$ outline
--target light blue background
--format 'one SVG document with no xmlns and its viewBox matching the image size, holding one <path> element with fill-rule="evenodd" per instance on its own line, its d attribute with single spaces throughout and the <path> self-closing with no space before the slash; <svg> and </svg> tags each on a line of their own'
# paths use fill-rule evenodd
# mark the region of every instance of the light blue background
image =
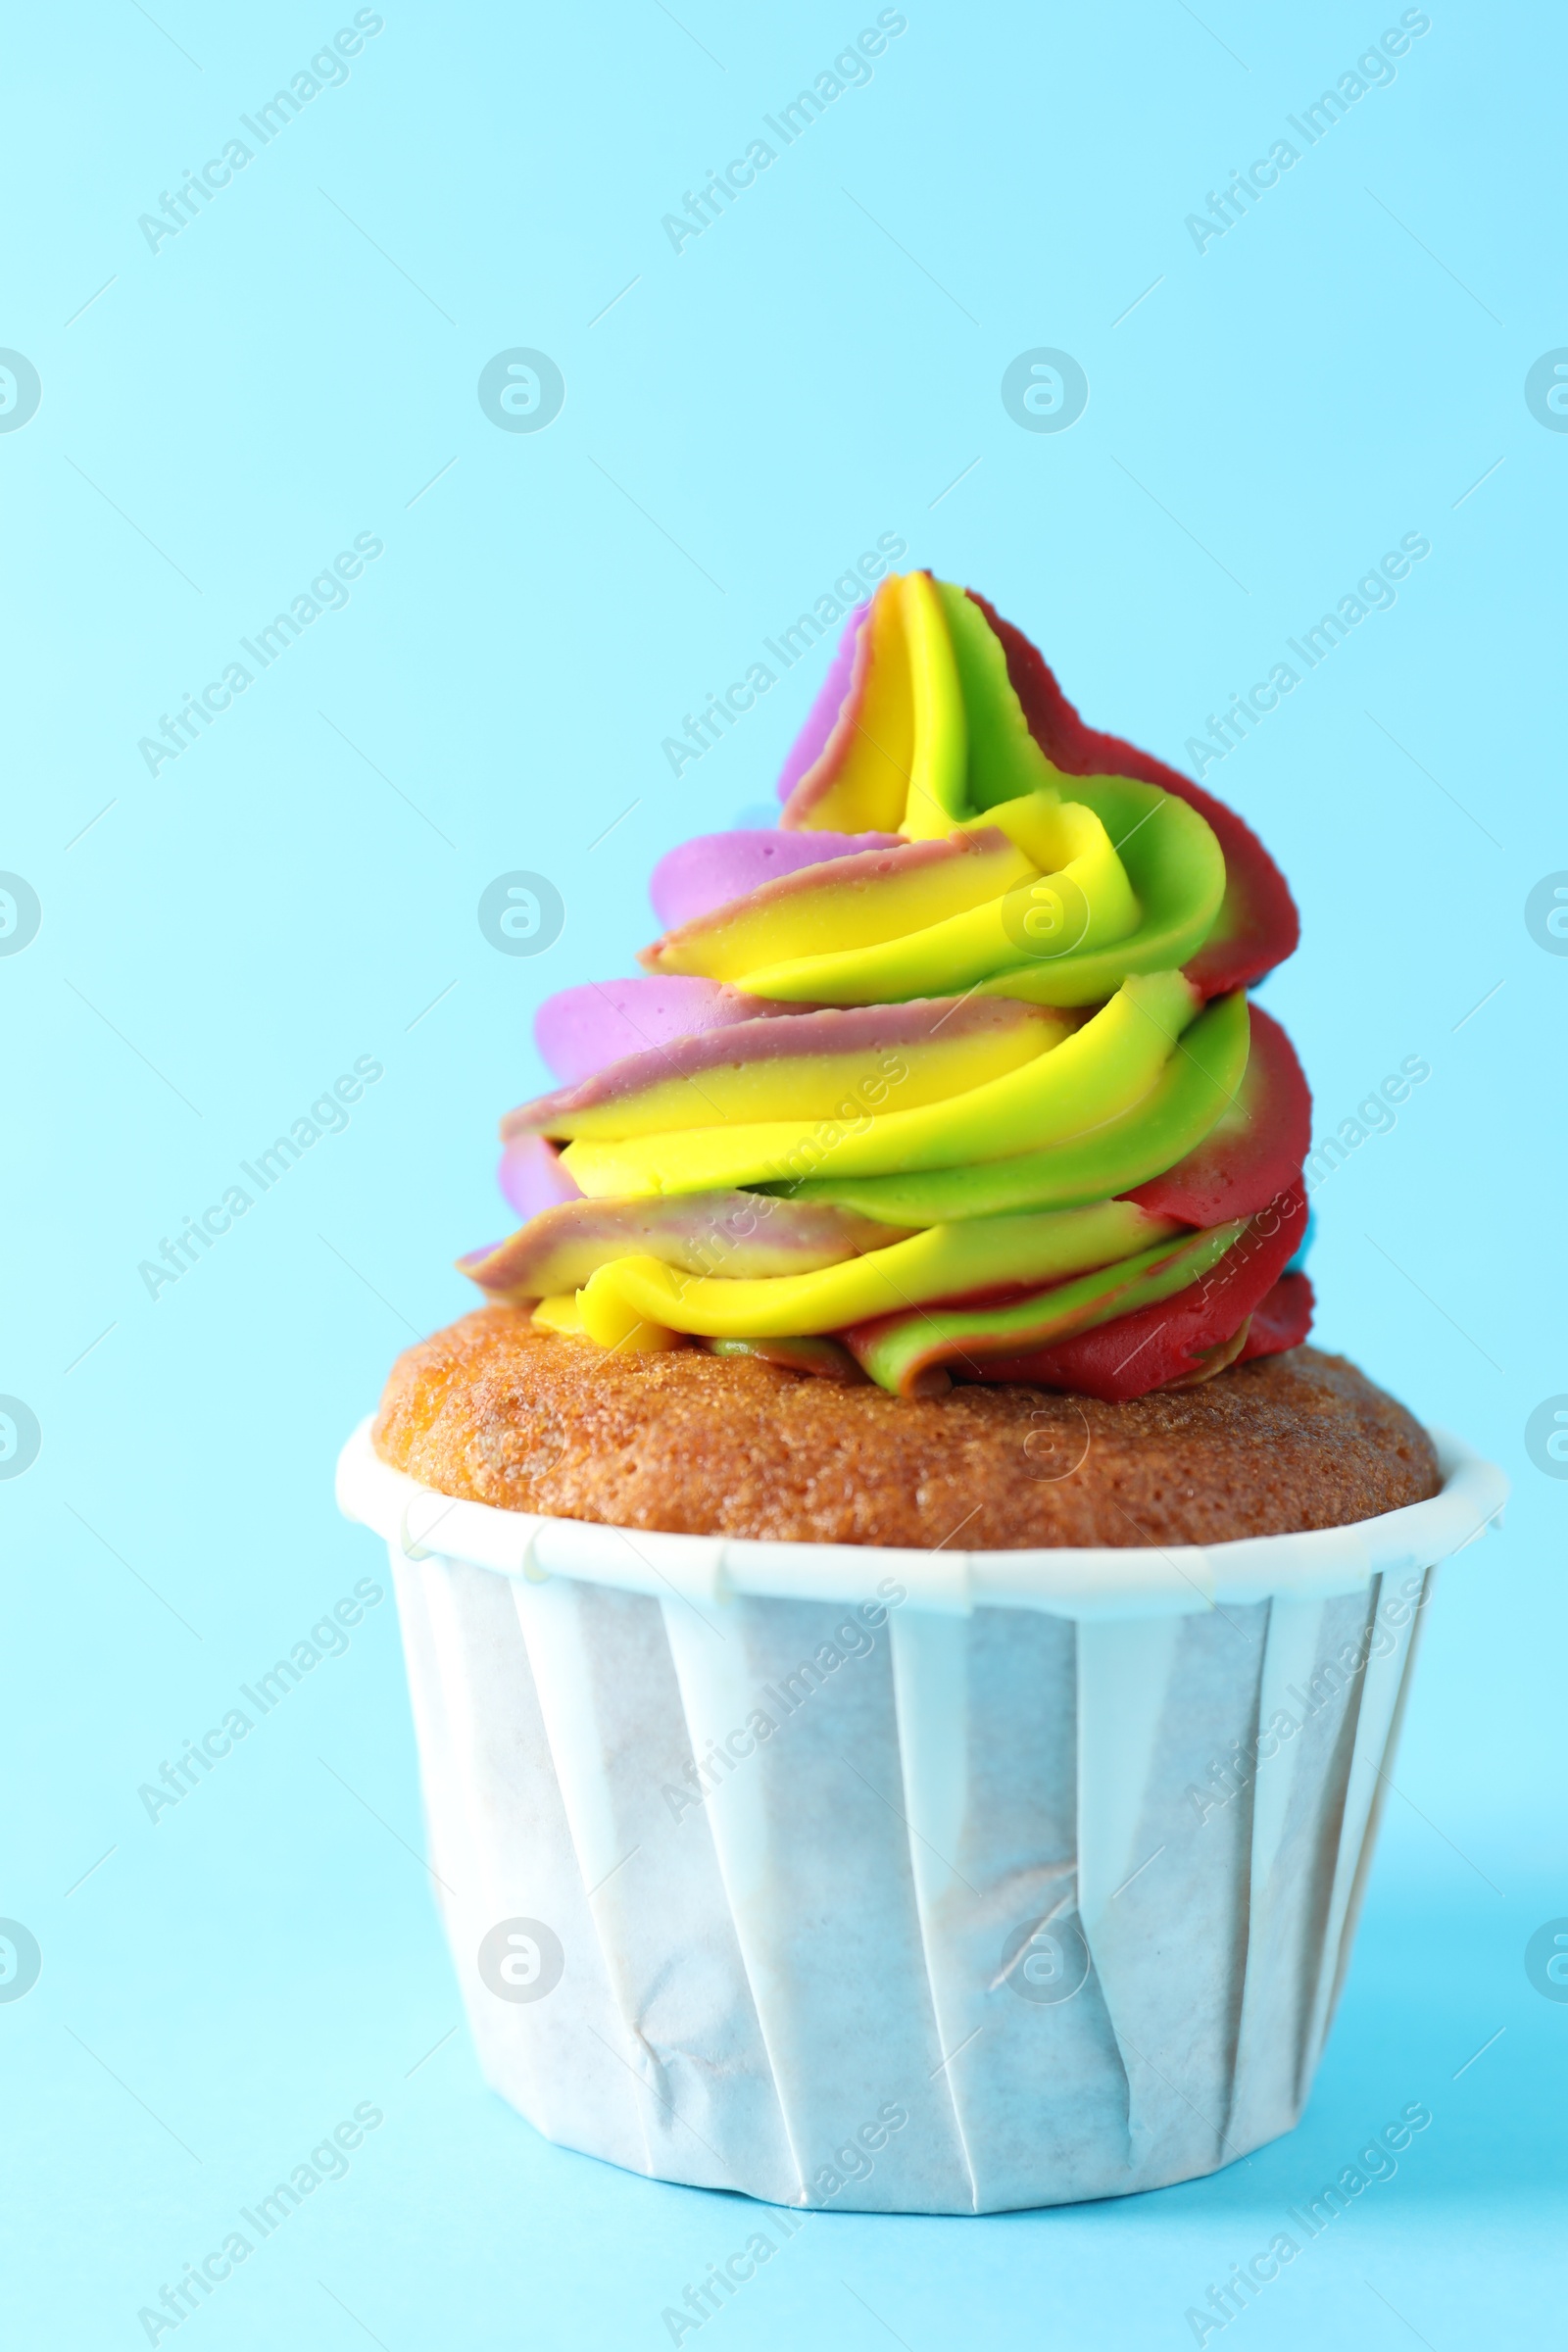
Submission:
<svg viewBox="0 0 1568 2352">
<path fill-rule="evenodd" d="M 385 30 L 178 236 L 152 253 L 136 220 L 309 59 L 351 11 L 123 2 L 12 23 L 1 154 L 10 247 L 0 338 L 38 368 L 42 406 L 0 445 L 7 606 L 0 861 L 38 891 L 43 927 L 0 971 L 8 1074 L 7 1277 L 0 1383 L 39 1417 L 39 1458 L 0 1491 L 5 1565 L 3 1911 L 38 1936 L 42 1978 L 0 2014 L 7 2150 L 1 2326 L 19 2346 L 142 2343 L 135 2313 L 361 2100 L 385 2125 L 188 2326 L 208 2346 L 657 2346 L 662 2306 L 748 2234 L 744 2204 L 645 2182 L 550 2147 L 480 2086 L 426 1886 L 413 1741 L 390 1601 L 181 1805 L 150 1824 L 135 1789 L 380 1558 L 332 1509 L 331 1463 L 401 1346 L 469 1303 L 451 1258 L 505 1228 L 492 1186 L 495 1118 L 539 1084 L 528 1017 L 546 991 L 628 968 L 656 855 L 760 803 L 821 671 L 805 662 L 677 784 L 660 743 L 883 531 L 1034 634 L 1086 713 L 1169 757 L 1409 530 L 1433 554 L 1208 780 L 1258 827 L 1297 888 L 1304 945 L 1266 990 L 1309 1068 L 1324 1134 L 1408 1054 L 1433 1075 L 1318 1193 L 1319 1337 L 1509 1467 L 1509 1527 L 1449 1569 L 1431 1617 L 1354 1970 L 1309 2114 L 1296 2134 L 1207 2182 L 1123 2203 L 979 2222 L 817 2218 L 711 2327 L 729 2345 L 1189 2344 L 1183 2313 L 1408 2100 L 1433 2108 L 1431 2132 L 1236 2325 L 1252 2345 L 1526 2342 L 1562 2309 L 1562 2121 L 1568 2016 L 1525 1980 L 1527 1936 L 1568 1907 L 1562 1753 L 1564 1487 L 1525 1457 L 1526 1416 L 1567 1384 L 1560 1196 L 1567 967 L 1526 932 L 1526 894 L 1568 861 L 1562 768 L 1563 484 L 1568 443 L 1526 411 L 1526 368 L 1568 337 L 1557 242 L 1563 23 L 1550 9 L 1433 8 L 1431 32 L 1228 234 L 1200 255 L 1183 221 L 1399 17 L 1370 2 L 1285 13 L 1227 0 L 969 10 L 911 0 L 906 33 L 714 226 L 676 256 L 660 220 L 875 17 L 849 6 L 385 9 Z M 362 531 L 386 553 L 178 761 L 150 776 L 136 743 Z M 180 1283 L 151 1299 L 136 1267 L 362 1054 L 386 1076 Z M 514 867 L 553 877 L 568 915 L 548 955 L 504 958 L 476 927 L 480 891 Z M 1092 397 L 1070 432 L 1022 432 L 998 396 L 1007 362 L 1041 344 L 1080 360 Z M 484 362 L 517 344 L 552 354 L 568 390 L 548 431 L 499 432 L 474 394 Z"/>
</svg>

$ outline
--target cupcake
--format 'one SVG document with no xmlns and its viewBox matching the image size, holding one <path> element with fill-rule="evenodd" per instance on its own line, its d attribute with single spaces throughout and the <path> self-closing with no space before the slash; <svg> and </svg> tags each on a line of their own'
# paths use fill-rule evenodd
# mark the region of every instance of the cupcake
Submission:
<svg viewBox="0 0 1568 2352">
<path fill-rule="evenodd" d="M 1121 2193 L 1206 2174 L 1291 2127 L 1302 2107 L 1343 1974 L 1415 1641 L 1436 1566 L 1497 1515 L 1501 1477 L 1308 1340 L 1307 1089 L 1290 1040 L 1247 991 L 1297 946 L 1298 916 L 1281 874 L 1242 820 L 1187 778 L 1081 721 L 1034 647 L 977 595 L 919 572 L 885 578 L 857 612 L 780 780 L 780 825 L 688 841 L 653 872 L 658 937 L 634 976 L 564 991 L 540 1008 L 536 1037 L 557 1088 L 504 1117 L 501 1185 L 521 1225 L 460 1262 L 485 1303 L 404 1356 L 339 1467 L 342 1505 L 387 1539 L 399 1592 L 436 1880 L 477 2046 L 489 2080 L 545 2134 L 639 2172 L 793 2205 L 961 2214 Z"/>
</svg>

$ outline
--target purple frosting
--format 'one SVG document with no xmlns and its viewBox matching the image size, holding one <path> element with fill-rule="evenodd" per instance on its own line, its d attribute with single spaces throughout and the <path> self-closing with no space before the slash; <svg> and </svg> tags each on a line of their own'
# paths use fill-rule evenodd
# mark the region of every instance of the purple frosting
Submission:
<svg viewBox="0 0 1568 2352">
<path fill-rule="evenodd" d="M 667 1080 L 698 1079 L 704 1071 L 782 1060 L 875 1054 L 899 1048 L 918 1049 L 944 1028 L 950 1043 L 1005 1032 L 1055 1019 L 1040 1008 L 1014 1000 L 974 999 L 921 999 L 906 1003 L 847 1007 L 792 1007 L 756 998 L 760 1017 L 646 1049 L 507 1113 L 502 1122 L 503 1137 L 546 1131 L 579 1112 L 625 1102 Z"/>
<path fill-rule="evenodd" d="M 785 760 L 776 788 L 780 803 L 787 800 L 796 783 L 821 754 L 849 688 L 858 634 L 870 608 L 868 603 L 856 608 L 848 621 L 829 671 Z"/>
<path fill-rule="evenodd" d="M 581 1197 L 580 1189 L 561 1164 L 558 1147 L 537 1135 L 522 1135 L 509 1141 L 497 1171 L 501 1192 L 518 1216 L 524 1223 L 548 1208 Z M 482 1256 L 485 1252 L 471 1252 L 470 1256 Z"/>
<path fill-rule="evenodd" d="M 569 1086 L 597 1072 L 611 1062 L 773 1009 L 772 1005 L 703 977 L 651 975 L 579 986 L 555 994 L 540 1006 L 534 1021 L 535 1042 L 545 1062 L 559 1080 Z"/>
<path fill-rule="evenodd" d="M 825 861 L 865 851 L 900 846 L 900 835 L 874 832 L 852 835 L 826 831 L 790 832 L 748 830 L 702 836 L 678 846 L 658 862 L 651 879 L 650 892 L 656 913 L 666 929 L 673 929 L 752 892 L 761 884 Z"/>
</svg>

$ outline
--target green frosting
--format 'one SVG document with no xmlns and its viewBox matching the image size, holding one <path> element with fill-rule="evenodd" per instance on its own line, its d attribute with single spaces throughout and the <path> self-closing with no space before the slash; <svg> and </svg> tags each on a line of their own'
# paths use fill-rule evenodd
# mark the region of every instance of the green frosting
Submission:
<svg viewBox="0 0 1568 2352">
<path fill-rule="evenodd" d="M 1002 1359 L 1029 1353 L 1168 1298 L 1202 1278 L 1246 1229 L 1247 1219 L 1197 1232 L 1187 1243 L 1157 1245 L 1104 1268 L 998 1308 L 933 1308 L 900 1318 L 868 1336 L 849 1335 L 855 1354 L 876 1382 L 898 1395 L 917 1394 L 923 1360 L 942 1357 L 956 1341 L 966 1357 Z"/>
<path fill-rule="evenodd" d="M 920 1226 L 1019 1211 L 1076 1206 L 1125 1193 L 1170 1168 L 1203 1139 L 1236 1098 L 1249 1058 L 1250 1019 L 1246 995 L 1239 991 L 1211 1004 L 1185 1033 L 1152 1092 L 1133 1110 L 1052 1150 L 929 1173 L 836 1180 L 829 1178 L 764 1188 L 804 1200 L 830 1201 L 896 1226 Z"/>
</svg>

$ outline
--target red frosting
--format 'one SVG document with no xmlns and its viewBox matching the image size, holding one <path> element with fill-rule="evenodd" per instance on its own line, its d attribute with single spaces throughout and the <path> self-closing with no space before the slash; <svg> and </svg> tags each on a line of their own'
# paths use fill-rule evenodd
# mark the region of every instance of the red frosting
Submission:
<svg viewBox="0 0 1568 2352">
<path fill-rule="evenodd" d="M 1304 1276 L 1288 1277 L 1291 1288 L 1276 1305 L 1271 1299 L 1285 1268 L 1301 1242 L 1306 1220 L 1305 1192 L 1298 1179 L 1253 1222 L 1210 1273 L 1169 1298 L 1026 1355 L 980 1364 L 966 1375 L 988 1383 L 1016 1382 L 1084 1394 L 1108 1401 L 1125 1401 L 1203 1370 L 1205 1354 L 1232 1338 L 1249 1315 L 1255 1317 L 1244 1354 L 1275 1352 L 1303 1339 L 1310 1321 L 1311 1290 Z M 1256 1310 L 1271 1301 L 1260 1321 Z"/>
<path fill-rule="evenodd" d="M 1252 1041 L 1235 1110 L 1229 1111 L 1193 1151 L 1167 1170 L 1123 1196 L 1154 1214 L 1175 1216 L 1201 1227 L 1255 1213 L 1298 1179 L 1310 1141 L 1311 1094 L 1286 1031 L 1254 1003 L 1249 1006 Z"/>
<path fill-rule="evenodd" d="M 1185 970 L 1206 998 L 1254 982 L 1293 953 L 1299 938 L 1299 918 L 1284 876 L 1250 829 L 1232 809 L 1160 760 L 1114 736 L 1086 726 L 1035 646 L 974 590 L 968 591 L 1004 646 L 1008 676 L 1035 740 L 1056 767 L 1074 775 L 1122 774 L 1154 784 L 1183 799 L 1204 817 L 1219 841 L 1226 864 L 1227 888 L 1215 928 Z"/>
</svg>

